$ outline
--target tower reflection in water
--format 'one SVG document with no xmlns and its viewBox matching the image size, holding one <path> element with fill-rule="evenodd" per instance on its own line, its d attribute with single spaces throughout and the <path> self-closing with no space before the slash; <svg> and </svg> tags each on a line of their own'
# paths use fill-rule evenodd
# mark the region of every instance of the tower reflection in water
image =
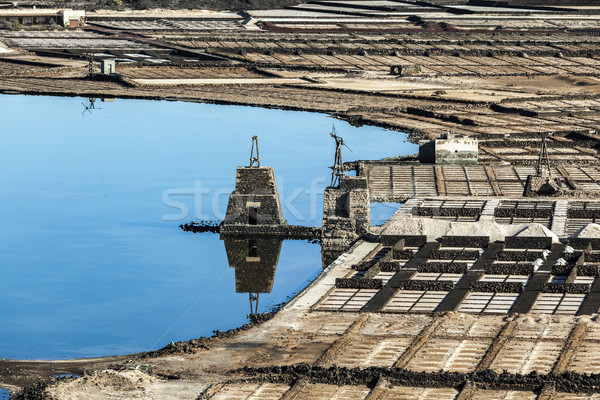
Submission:
<svg viewBox="0 0 600 400">
<path fill-rule="evenodd" d="M 272 290 L 277 266 L 282 244 L 282 239 L 264 238 L 256 239 L 223 237 L 223 239 L 230 268 L 235 268 L 236 293 L 249 293 L 250 311 L 251 314 L 258 314 L 258 309 L 259 295 L 262 293 L 270 293 Z"/>
</svg>

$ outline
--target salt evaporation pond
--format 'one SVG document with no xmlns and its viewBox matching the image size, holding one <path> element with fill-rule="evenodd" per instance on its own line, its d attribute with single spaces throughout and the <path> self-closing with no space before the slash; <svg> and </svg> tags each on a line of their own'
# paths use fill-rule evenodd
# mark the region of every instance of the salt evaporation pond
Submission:
<svg viewBox="0 0 600 400">
<path fill-rule="evenodd" d="M 0 169 L 2 224 L 0 230 L 0 317 L 0 358 L 27 359 L 58 359 L 102 356 L 152 350 L 174 341 L 211 335 L 213 330 L 227 330 L 247 322 L 249 303 L 248 293 L 235 293 L 234 269 L 228 266 L 223 242 L 216 235 L 183 233 L 177 225 L 196 219 L 223 219 L 229 193 L 234 189 L 235 167 L 249 163 L 251 135 L 260 135 L 261 164 L 274 166 L 286 218 L 290 224 L 321 226 L 323 188 L 329 183 L 334 141 L 327 135 L 333 123 L 355 153 L 344 150 L 345 159 L 373 159 L 416 152 L 416 146 L 405 142 L 406 135 L 371 127 L 356 128 L 322 114 L 163 101 L 121 100 L 95 103 L 96 110 L 82 114 L 84 99 L 0 95 L 1 138 Z M 320 246 L 303 241 L 284 241 L 271 294 L 260 295 L 259 313 L 287 299 L 321 272 Z M 394 207 L 379 206 L 375 216 L 382 219 L 394 212 Z"/>
</svg>

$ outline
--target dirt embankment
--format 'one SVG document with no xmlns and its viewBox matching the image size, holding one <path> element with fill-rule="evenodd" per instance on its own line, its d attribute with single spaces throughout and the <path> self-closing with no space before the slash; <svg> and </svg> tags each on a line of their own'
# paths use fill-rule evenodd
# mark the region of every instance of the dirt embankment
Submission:
<svg viewBox="0 0 600 400">
<path fill-rule="evenodd" d="M 114 10 L 135 9 L 139 10 L 144 9 L 205 9 L 217 11 L 225 10 L 238 11 L 261 9 L 267 9 L 282 8 L 302 3 L 297 0 L 230 0 L 226 1 L 220 0 L 93 0 L 89 1 L 83 0 L 77 0 L 69 2 L 68 8 L 91 10 L 98 9 L 110 9 Z M 58 7 L 56 1 L 52 0 L 31 0 L 33 1 L 19 2 L 19 6 L 25 6 L 34 5 L 39 8 L 54 8 Z"/>
</svg>

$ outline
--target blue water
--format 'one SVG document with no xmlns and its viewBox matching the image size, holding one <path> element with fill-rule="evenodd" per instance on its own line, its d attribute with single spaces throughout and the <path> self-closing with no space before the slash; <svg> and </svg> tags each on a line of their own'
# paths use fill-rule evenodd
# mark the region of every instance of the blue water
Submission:
<svg viewBox="0 0 600 400">
<path fill-rule="evenodd" d="M 8 390 L 1 388 L 0 389 L 0 400 L 8 400 L 10 397 L 10 392 Z"/>
<path fill-rule="evenodd" d="M 370 207 L 371 221 L 371 225 L 381 225 L 387 221 L 403 204 L 399 203 L 385 202 L 387 203 L 372 203 Z"/>
<path fill-rule="evenodd" d="M 177 226 L 183 222 L 202 219 L 222 219 L 235 181 L 235 167 L 248 164 L 250 137 L 259 135 L 261 164 L 274 166 L 286 218 L 290 224 L 321 225 L 323 188 L 330 182 L 329 167 L 333 160 L 333 140 L 328 136 L 332 122 L 354 152 L 344 150 L 345 160 L 379 158 L 416 152 L 416 146 L 404 142 L 405 135 L 371 127 L 357 128 L 320 114 L 243 107 L 157 101 L 119 100 L 113 103 L 96 102 L 96 110 L 82 114 L 84 99 L 0 95 L 0 184 L 3 189 L 0 204 L 2 223 L 0 227 L 0 318 L 0 358 L 55 359 L 112 355 L 156 349 L 174 341 L 210 335 L 214 329 L 225 330 L 245 323 L 249 307 L 248 293 L 235 293 L 234 269 L 228 266 L 223 243 L 216 235 L 183 233 Z M 317 276 L 321 269 L 319 245 L 287 241 L 283 243 L 272 292 L 260 295 L 259 312 L 285 300 Z"/>
</svg>

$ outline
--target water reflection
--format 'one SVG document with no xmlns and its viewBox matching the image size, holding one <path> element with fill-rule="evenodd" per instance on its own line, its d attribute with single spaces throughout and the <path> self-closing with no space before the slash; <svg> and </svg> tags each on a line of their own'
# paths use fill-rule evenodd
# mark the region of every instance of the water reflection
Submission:
<svg viewBox="0 0 600 400">
<path fill-rule="evenodd" d="M 95 110 L 96 108 L 95 106 L 96 98 L 89 98 L 86 103 L 83 102 L 81 103 L 84 108 L 81 114 L 84 116 L 86 112 L 90 114 L 91 115 L 92 114 L 92 110 Z"/>
<path fill-rule="evenodd" d="M 282 245 L 282 239 L 272 238 L 262 238 L 256 239 L 223 237 L 227 257 L 230 268 L 235 268 L 235 275 L 236 293 L 249 293 L 250 314 L 257 314 L 259 297 L 261 293 L 270 293 L 272 290 L 277 266 Z"/>
<path fill-rule="evenodd" d="M 243 325 L 250 294 L 236 294 L 227 278 L 232 275 L 223 246 L 217 235 L 189 235 L 177 227 L 188 220 L 222 220 L 235 179 L 235 166 L 247 159 L 249 138 L 260 133 L 261 161 L 277 170 L 277 185 L 289 224 L 321 226 L 323 197 L 331 151 L 331 138 L 324 133 L 333 121 L 327 115 L 246 107 L 158 101 L 96 99 L 92 115 L 80 116 L 86 98 L 0 95 L 3 134 L 0 149 L 1 218 L 0 233 L 0 316 L 0 358 L 28 358 L 45 359 L 91 357 L 139 352 L 165 346 L 172 340 L 186 340 Z M 282 244 L 277 274 L 269 294 L 254 289 L 245 293 L 260 294 L 259 313 L 305 287 L 321 270 L 320 248 L 304 241 L 286 241 Z M 414 154 L 416 146 L 404 143 L 406 136 L 370 127 L 355 128 L 342 121 L 335 122 L 357 159 L 377 159 L 394 154 Z M 67 120 L 69 129 L 40 129 L 38 124 L 22 123 L 33 115 L 47 127 L 63 126 Z M 182 207 L 176 210 L 164 201 L 168 193 L 175 193 L 172 200 Z M 164 218 L 184 209 L 188 212 L 174 221 Z"/>
</svg>

